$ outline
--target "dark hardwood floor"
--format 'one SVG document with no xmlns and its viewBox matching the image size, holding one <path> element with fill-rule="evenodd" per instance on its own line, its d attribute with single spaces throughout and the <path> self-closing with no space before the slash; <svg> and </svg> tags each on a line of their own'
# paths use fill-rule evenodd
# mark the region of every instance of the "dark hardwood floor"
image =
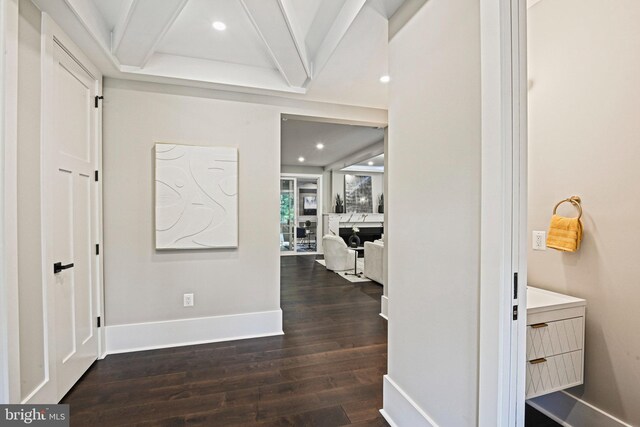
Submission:
<svg viewBox="0 0 640 427">
<path fill-rule="evenodd" d="M 561 424 L 554 421 L 532 407 L 526 404 L 525 413 L 525 427 L 561 427 Z"/>
<path fill-rule="evenodd" d="M 292 256 L 281 258 L 282 307 L 284 315 L 284 336 L 280 336 L 113 355 L 95 363 L 62 401 L 71 405 L 71 426 L 118 426 L 122 425 L 167 426 L 197 425 L 212 426 L 339 426 L 344 425 L 389 426 L 377 411 L 382 407 L 382 376 L 387 372 L 387 323 L 379 315 L 382 287 L 374 283 L 350 283 L 314 261 L 315 256 Z M 549 427 L 558 425 L 528 406 L 526 427 Z"/>
<path fill-rule="evenodd" d="M 368 282 L 352 284 L 315 262 L 313 256 L 282 257 L 281 267 L 282 301 L 285 335 L 281 336 L 114 355 L 95 363 L 62 401 L 71 405 L 71 425 L 76 426 L 159 425 L 178 426 L 187 424 L 212 426 L 255 425 L 293 426 L 388 425 L 378 412 L 382 405 L 382 377 L 386 372 L 387 333 L 385 320 L 379 316 L 382 286 Z"/>
</svg>

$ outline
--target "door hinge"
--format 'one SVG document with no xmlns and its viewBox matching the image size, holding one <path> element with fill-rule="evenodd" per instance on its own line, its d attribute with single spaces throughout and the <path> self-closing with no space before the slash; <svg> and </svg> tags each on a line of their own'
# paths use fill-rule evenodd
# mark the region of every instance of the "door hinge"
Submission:
<svg viewBox="0 0 640 427">
<path fill-rule="evenodd" d="M 96 183 L 97 182 L 99 181 L 99 172 L 100 171 L 96 170 L 94 175 Z"/>
<path fill-rule="evenodd" d="M 96 244 L 96 255 L 99 255 L 100 254 L 99 245 L 100 244 Z"/>
<path fill-rule="evenodd" d="M 95 108 L 98 108 L 99 106 L 99 101 L 103 99 L 105 97 L 101 96 L 95 96 Z"/>
<path fill-rule="evenodd" d="M 514 273 L 513 286 L 514 286 L 513 291 L 513 299 L 518 299 L 518 273 L 516 272 Z"/>
<path fill-rule="evenodd" d="M 513 308 L 512 320 L 516 321 L 517 319 L 518 321 L 518 305 L 514 305 Z"/>
<path fill-rule="evenodd" d="M 100 328 L 101 326 L 101 318 L 99 315 L 97 318 L 97 327 Z"/>
</svg>

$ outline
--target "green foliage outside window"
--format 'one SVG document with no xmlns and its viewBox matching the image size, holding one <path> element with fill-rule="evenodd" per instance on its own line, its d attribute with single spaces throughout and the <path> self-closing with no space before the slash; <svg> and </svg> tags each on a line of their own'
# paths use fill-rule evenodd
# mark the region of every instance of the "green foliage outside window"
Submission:
<svg viewBox="0 0 640 427">
<path fill-rule="evenodd" d="M 293 205 L 292 200 L 292 194 L 288 193 L 280 194 L 280 219 L 282 224 L 290 224 L 294 219 L 294 212 L 292 208 Z"/>
</svg>

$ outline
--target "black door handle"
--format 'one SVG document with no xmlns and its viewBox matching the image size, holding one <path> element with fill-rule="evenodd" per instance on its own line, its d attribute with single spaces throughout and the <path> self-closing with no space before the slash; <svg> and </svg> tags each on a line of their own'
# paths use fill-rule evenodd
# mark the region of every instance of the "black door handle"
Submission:
<svg viewBox="0 0 640 427">
<path fill-rule="evenodd" d="M 54 263 L 54 274 L 56 274 L 64 270 L 74 267 L 74 264 L 72 263 L 66 265 L 62 265 L 62 263 L 61 262 L 58 262 Z"/>
</svg>

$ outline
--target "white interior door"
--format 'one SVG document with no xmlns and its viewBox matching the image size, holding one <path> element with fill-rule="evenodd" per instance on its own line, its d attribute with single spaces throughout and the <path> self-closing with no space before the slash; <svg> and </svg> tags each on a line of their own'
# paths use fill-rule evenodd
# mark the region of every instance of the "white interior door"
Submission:
<svg viewBox="0 0 640 427">
<path fill-rule="evenodd" d="M 57 400 L 61 399 L 98 357 L 98 341 L 96 319 L 97 308 L 96 263 L 95 245 L 97 241 L 97 185 L 94 179 L 96 167 L 97 136 L 96 129 L 97 115 L 94 104 L 97 88 L 96 79 L 55 40 L 52 48 L 53 62 L 49 72 L 50 91 L 44 93 L 50 108 L 48 134 L 44 140 L 44 194 L 46 222 L 45 231 L 46 246 L 45 267 L 52 312 L 49 341 L 54 363 Z"/>
</svg>

